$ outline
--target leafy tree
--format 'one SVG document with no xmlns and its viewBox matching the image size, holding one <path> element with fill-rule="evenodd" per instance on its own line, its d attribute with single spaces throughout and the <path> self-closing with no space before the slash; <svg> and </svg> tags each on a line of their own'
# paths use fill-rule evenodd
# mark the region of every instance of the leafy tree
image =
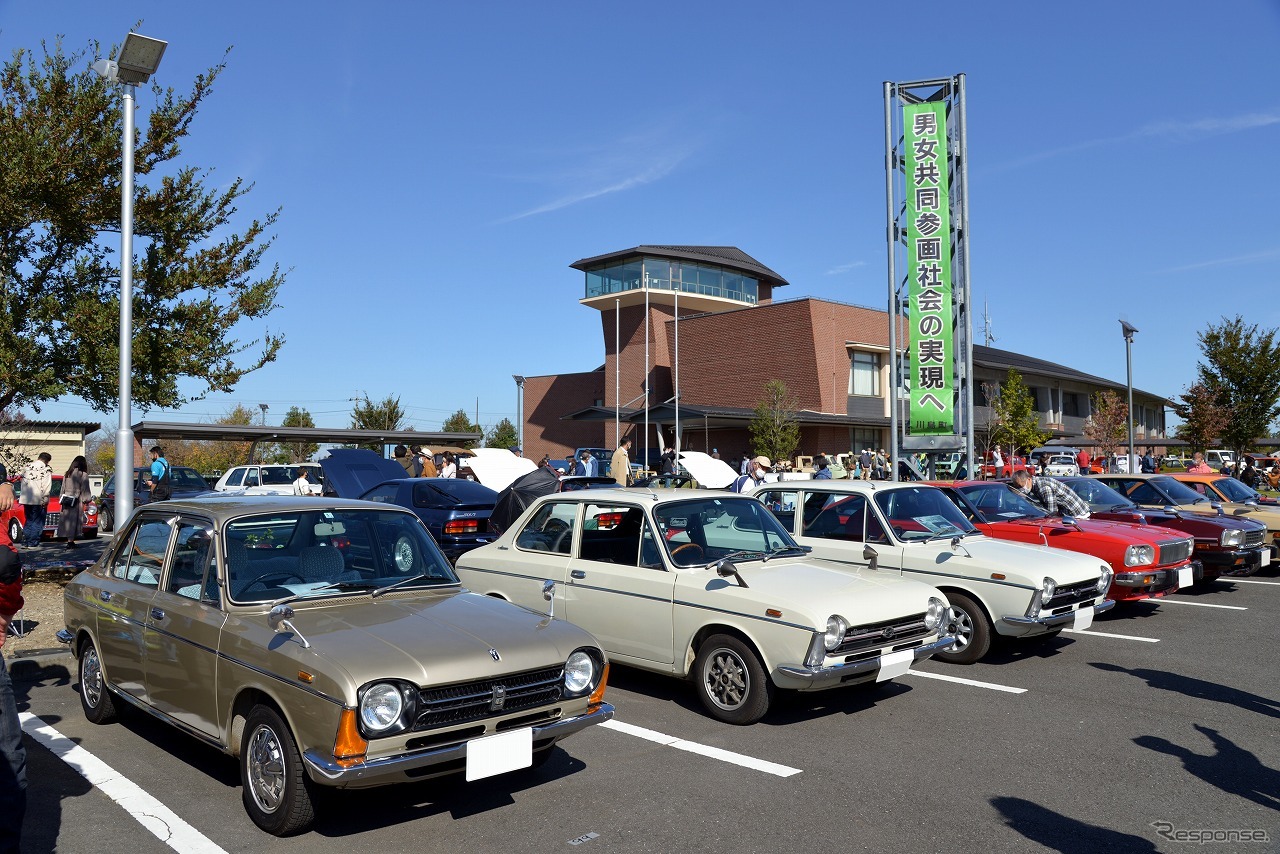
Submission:
<svg viewBox="0 0 1280 854">
<path fill-rule="evenodd" d="M 1122 446 L 1127 449 L 1128 425 L 1129 412 L 1127 403 L 1112 389 L 1093 394 L 1092 399 L 1091 414 L 1084 424 L 1083 433 L 1098 443 L 1102 455 L 1108 459 Z"/>
<path fill-rule="evenodd" d="M 1199 379 L 1219 406 L 1230 414 L 1220 434 L 1222 444 L 1235 452 L 1237 459 L 1253 446 L 1257 438 L 1267 435 L 1280 412 L 1280 342 L 1277 329 L 1260 330 L 1258 324 L 1248 324 L 1238 315 L 1233 319 L 1223 318 L 1221 325 L 1211 326 L 1197 335 L 1204 358 L 1197 366 Z"/>
<path fill-rule="evenodd" d="M 800 429 L 797 417 L 797 404 L 790 396 L 785 384 L 779 380 L 771 380 L 765 384 L 764 396 L 756 405 L 753 419 L 749 426 L 754 452 L 768 457 L 775 462 L 791 459 L 799 445 Z"/>
<path fill-rule="evenodd" d="M 406 413 L 401 404 L 398 396 L 389 395 L 380 402 L 373 402 L 366 396 L 356 402 L 351 418 L 351 429 L 388 431 L 398 431 L 413 428 L 405 426 Z M 385 449 L 378 443 L 366 443 L 358 446 L 383 454 Z"/>
<path fill-rule="evenodd" d="M 459 409 L 445 420 L 442 427 L 443 432 L 481 433 L 483 428 L 472 422 L 467 414 L 463 409 Z M 472 440 L 465 440 L 458 443 L 460 447 L 471 448 L 475 446 L 476 442 Z"/>
<path fill-rule="evenodd" d="M 484 446 L 490 448 L 504 448 L 513 449 L 518 446 L 518 433 L 513 423 L 508 419 L 504 418 L 499 422 L 485 435 Z"/>
<path fill-rule="evenodd" d="M 15 475 L 34 458 L 21 448 L 5 444 L 0 444 L 0 463 L 5 466 L 10 475 Z M 28 419 L 21 413 L 16 413 L 5 407 L 0 407 L 0 428 L 7 428 L 21 423 Z M 0 293 L 1 300 L 4 294 Z"/>
<path fill-rule="evenodd" d="M 98 43 L 68 54 L 59 42 L 35 52 L 19 49 L 0 69 L 0 315 L 0 408 L 28 406 L 38 412 L 43 402 L 72 393 L 104 412 L 118 404 L 119 258 L 122 114 L 120 94 L 88 67 L 101 54 Z M 277 293 L 285 277 L 278 267 L 258 274 L 280 211 L 231 227 L 251 188 L 238 178 L 210 180 L 212 170 L 178 162 L 181 143 L 225 63 L 196 76 L 188 95 L 152 85 L 153 103 L 136 147 L 135 248 L 133 268 L 132 402 L 138 409 L 174 408 L 213 391 L 231 391 L 242 377 L 274 360 L 285 338 L 268 333 L 245 343 L 230 336 L 236 325 L 266 318 L 277 306 Z M 205 387 L 189 398 L 179 393 L 178 380 L 196 380 Z"/>
<path fill-rule="evenodd" d="M 1220 404 L 1218 400 L 1205 383 L 1196 381 L 1173 404 L 1174 413 L 1182 420 L 1175 431 L 1177 437 L 1189 443 L 1191 452 L 1202 452 L 1223 434 L 1230 419 L 1230 412 Z"/>
<path fill-rule="evenodd" d="M 319 445 L 315 443 L 298 442 L 276 444 L 267 457 L 270 461 L 278 463 L 288 463 L 305 461 L 311 459 L 319 450 Z M 304 408 L 293 406 L 288 411 L 282 421 L 282 426 L 287 427 L 314 428 L 316 426 L 312 415 Z"/>
<path fill-rule="evenodd" d="M 992 443 L 1006 446 L 1010 455 L 1016 454 L 1021 450 L 1029 450 L 1044 443 L 1050 434 L 1039 428 L 1039 420 L 1031 394 L 1018 371 L 1010 368 L 1006 380 L 1001 384 L 999 394 L 990 400 L 991 416 L 989 424 L 989 432 Z"/>
</svg>

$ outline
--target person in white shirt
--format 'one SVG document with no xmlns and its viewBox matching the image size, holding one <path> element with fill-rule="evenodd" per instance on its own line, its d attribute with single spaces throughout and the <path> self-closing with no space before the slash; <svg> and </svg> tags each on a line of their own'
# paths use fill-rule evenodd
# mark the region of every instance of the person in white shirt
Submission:
<svg viewBox="0 0 1280 854">
<path fill-rule="evenodd" d="M 762 455 L 749 460 L 747 473 L 738 477 L 729 488 L 732 492 L 745 493 L 765 480 L 766 475 L 771 468 L 771 461 L 766 457 Z"/>
<path fill-rule="evenodd" d="M 311 489 L 308 477 L 308 470 L 304 467 L 300 467 L 298 471 L 298 477 L 292 482 L 293 490 L 294 496 L 307 496 L 311 494 Z"/>
<path fill-rule="evenodd" d="M 440 473 L 440 477 L 447 478 L 457 478 L 457 468 L 455 462 L 455 455 L 451 452 L 444 453 L 444 465 Z"/>
</svg>

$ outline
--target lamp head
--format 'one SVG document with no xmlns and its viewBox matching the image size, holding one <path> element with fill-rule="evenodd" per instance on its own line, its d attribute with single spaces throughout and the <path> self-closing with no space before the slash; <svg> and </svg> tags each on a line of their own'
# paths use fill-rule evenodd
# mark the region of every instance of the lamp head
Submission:
<svg viewBox="0 0 1280 854">
<path fill-rule="evenodd" d="M 1123 337 L 1128 341 L 1132 341 L 1134 333 L 1137 333 L 1139 330 L 1127 321 L 1120 319 L 1120 322 L 1122 326 Z"/>
</svg>

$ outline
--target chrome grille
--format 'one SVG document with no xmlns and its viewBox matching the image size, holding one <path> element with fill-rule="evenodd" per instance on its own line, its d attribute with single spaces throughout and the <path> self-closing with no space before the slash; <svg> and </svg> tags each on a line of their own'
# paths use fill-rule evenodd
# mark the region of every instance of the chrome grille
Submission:
<svg viewBox="0 0 1280 854">
<path fill-rule="evenodd" d="M 61 512 L 47 512 L 44 524 L 46 528 L 52 528 L 56 529 L 60 520 Z"/>
<path fill-rule="evenodd" d="M 1191 540 L 1182 539 L 1180 540 L 1162 542 L 1158 544 L 1158 565 L 1166 565 L 1180 563 L 1190 558 L 1193 544 Z"/>
<path fill-rule="evenodd" d="M 843 641 L 830 655 L 837 656 L 890 646 L 925 637 L 930 633 L 924 623 L 924 614 L 907 616 L 862 626 L 851 627 L 847 632 Z"/>
<path fill-rule="evenodd" d="M 533 708 L 558 701 L 561 697 L 563 685 L 563 665 L 555 667 L 453 685 L 419 689 L 418 715 L 412 730 L 419 731 L 445 726 L 452 726 L 512 712 Z M 494 708 L 500 693 L 502 702 L 500 708 Z"/>
<path fill-rule="evenodd" d="M 1097 580 L 1065 585 L 1057 588 L 1054 595 L 1047 603 L 1043 603 L 1041 607 L 1045 610 L 1051 610 L 1065 607 L 1088 601 L 1098 596 Z"/>
<path fill-rule="evenodd" d="M 1244 546 L 1249 547 L 1254 547 L 1264 545 L 1266 530 L 1254 530 L 1245 532 Z"/>
</svg>

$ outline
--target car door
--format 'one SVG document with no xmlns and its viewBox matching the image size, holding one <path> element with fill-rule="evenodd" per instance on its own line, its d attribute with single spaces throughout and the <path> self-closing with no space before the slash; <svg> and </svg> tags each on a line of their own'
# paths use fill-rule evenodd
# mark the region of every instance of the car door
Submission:
<svg viewBox="0 0 1280 854">
<path fill-rule="evenodd" d="M 870 545 L 876 550 L 881 567 L 896 569 L 899 567 L 900 550 L 894 546 L 885 532 L 885 528 L 866 494 L 813 491 L 804 491 L 797 538 L 800 544 L 811 548 L 814 557 L 836 560 L 862 568 L 869 566 L 869 560 L 864 555 L 865 546 Z"/>
<path fill-rule="evenodd" d="M 184 516 L 176 522 L 172 549 L 167 561 L 162 585 L 157 591 L 148 611 L 144 645 L 148 650 L 145 678 L 149 701 L 153 707 L 196 731 L 215 737 L 219 731 L 215 698 L 217 653 L 220 633 L 227 616 L 221 606 L 216 563 L 212 558 L 213 527 L 210 521 Z"/>
<path fill-rule="evenodd" d="M 497 572 L 495 581 L 488 582 L 482 589 L 493 588 L 511 601 L 535 610 L 543 610 L 547 606 L 541 595 L 541 581 L 550 580 L 557 583 L 555 608 L 557 615 L 563 615 L 569 559 L 573 536 L 578 524 L 578 502 L 555 500 L 544 503 L 532 514 L 512 542 L 515 553 L 511 559 L 517 562 L 518 572 Z"/>
<path fill-rule="evenodd" d="M 565 617 L 593 634 L 613 658 L 640 664 L 670 666 L 673 662 L 673 604 L 675 576 L 662 562 L 660 545 L 655 538 L 652 526 L 640 506 L 583 502 L 581 528 L 574 540 L 569 562 L 569 580 L 565 588 Z"/>
<path fill-rule="evenodd" d="M 106 578 L 99 593 L 98 646 L 103 667 L 108 679 L 115 688 L 145 702 L 147 698 L 145 683 L 146 660 L 149 652 L 145 637 L 148 614 L 157 591 L 172 531 L 166 519 L 158 514 L 144 512 L 137 515 L 121 539 L 122 545 L 112 554 Z"/>
</svg>

